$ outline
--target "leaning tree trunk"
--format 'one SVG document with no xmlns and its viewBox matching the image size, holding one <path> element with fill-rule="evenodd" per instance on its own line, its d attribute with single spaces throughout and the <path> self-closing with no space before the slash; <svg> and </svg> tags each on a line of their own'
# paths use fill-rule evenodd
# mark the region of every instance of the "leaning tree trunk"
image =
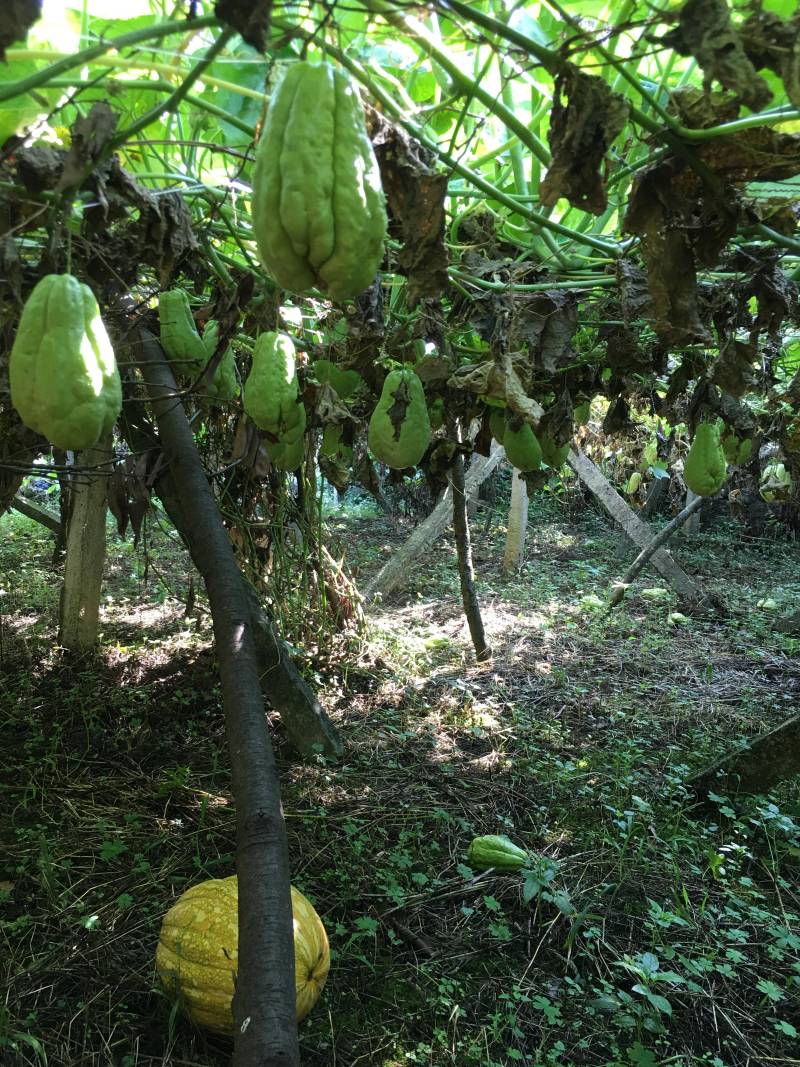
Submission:
<svg viewBox="0 0 800 1067">
<path fill-rule="evenodd" d="M 491 658 L 491 650 L 487 642 L 478 599 L 475 586 L 468 517 L 463 454 L 459 451 L 454 458 L 450 476 L 453 506 L 453 520 L 463 608 L 468 624 L 477 660 L 481 662 Z"/>
<path fill-rule="evenodd" d="M 523 563 L 528 513 L 528 497 L 527 484 L 521 476 L 519 471 L 514 467 L 513 474 L 511 500 L 509 509 L 505 550 L 503 564 L 503 570 L 510 571 L 519 569 Z"/>
<path fill-rule="evenodd" d="M 96 644 L 106 545 L 107 483 L 112 467 L 112 439 L 109 433 L 97 445 L 82 452 L 80 457 L 81 473 L 76 475 L 73 485 L 71 514 L 68 523 L 64 577 L 60 602 L 59 641 L 62 646 L 73 651 L 86 651 Z"/>
<path fill-rule="evenodd" d="M 264 714 L 251 611 L 233 549 L 197 451 L 191 429 L 178 396 L 174 377 L 158 346 L 146 331 L 140 331 L 139 364 L 157 421 L 163 455 L 174 480 L 191 555 L 204 580 L 211 608 L 231 761 L 237 821 L 238 918 L 239 924 L 238 979 L 233 1003 L 235 1024 L 234 1067 L 299 1067 L 295 998 L 293 920 L 290 893 L 288 848 L 276 765 Z"/>
<path fill-rule="evenodd" d="M 55 534 L 58 539 L 62 539 L 62 523 L 58 517 L 46 510 L 17 495 L 10 504 L 12 509 L 35 521 Z"/>
<path fill-rule="evenodd" d="M 448 528 L 452 519 L 451 493 L 449 486 L 431 513 L 413 532 L 365 588 L 364 597 L 367 602 L 386 596 L 407 576 L 410 565 L 425 552 Z M 505 455 L 503 448 L 495 442 L 488 458 L 474 453 L 465 478 L 465 491 L 467 498 L 477 495 L 479 488 L 500 463 Z"/>
<path fill-rule="evenodd" d="M 321 754 L 330 758 L 338 758 L 343 752 L 342 741 L 334 725 L 309 685 L 300 673 L 288 647 L 278 634 L 257 593 L 240 572 L 241 585 L 250 607 L 262 693 L 278 713 L 291 745 L 300 756 L 309 759 Z M 184 514 L 176 479 L 170 467 L 157 466 L 154 489 L 174 526 L 192 555 L 192 520 Z M 141 404 L 132 396 L 126 395 L 121 424 L 122 431 L 132 451 L 140 453 L 161 447 L 144 415 Z M 153 358 L 160 357 L 161 350 L 155 338 L 145 330 L 139 330 L 140 347 L 151 350 Z M 114 339 L 118 351 L 125 351 L 130 361 L 135 361 L 139 348 L 132 345 L 126 336 L 119 334 Z"/>
</svg>

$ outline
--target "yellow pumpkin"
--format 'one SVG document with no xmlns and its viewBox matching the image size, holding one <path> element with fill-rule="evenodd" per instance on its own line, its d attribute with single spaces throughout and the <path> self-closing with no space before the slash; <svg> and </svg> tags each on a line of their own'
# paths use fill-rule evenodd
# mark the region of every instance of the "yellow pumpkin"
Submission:
<svg viewBox="0 0 800 1067">
<path fill-rule="evenodd" d="M 212 879 L 191 887 L 182 895 L 164 917 L 156 954 L 156 969 L 165 987 L 174 994 L 180 995 L 187 1013 L 196 1025 L 219 1034 L 232 1035 L 234 1031 L 232 1003 L 238 964 L 238 885 L 236 875 L 223 879 Z M 328 940 L 324 926 L 314 908 L 301 892 L 291 886 L 294 927 L 296 1002 L 298 1022 L 305 1017 L 318 999 L 326 980 L 330 963 Z"/>
</svg>

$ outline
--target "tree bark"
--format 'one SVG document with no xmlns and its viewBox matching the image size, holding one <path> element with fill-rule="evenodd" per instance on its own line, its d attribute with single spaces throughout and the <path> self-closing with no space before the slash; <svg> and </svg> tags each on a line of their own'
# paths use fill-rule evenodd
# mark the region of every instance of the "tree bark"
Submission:
<svg viewBox="0 0 800 1067">
<path fill-rule="evenodd" d="M 235 1023 L 234 1067 L 299 1067 L 295 1001 L 293 928 L 286 829 L 281 806 L 277 770 L 265 718 L 251 611 L 236 560 L 177 392 L 174 377 L 155 340 L 142 329 L 137 354 L 158 427 L 163 454 L 173 478 L 190 552 L 205 582 L 212 613 L 236 803 L 239 943 L 237 986 L 233 1004 Z"/>
<path fill-rule="evenodd" d="M 503 571 L 510 571 L 517 570 L 521 567 L 524 557 L 525 541 L 528 516 L 528 497 L 527 484 L 521 477 L 519 471 L 515 468 L 513 472 L 511 499 L 508 516 L 507 532 L 503 565 Z"/>
<path fill-rule="evenodd" d="M 364 596 L 368 602 L 387 596 L 407 575 L 410 565 L 427 550 L 448 528 L 452 520 L 451 492 L 449 485 L 434 510 L 413 532 L 408 539 L 392 556 L 380 571 L 366 586 Z M 473 455 L 465 480 L 465 493 L 468 498 L 476 495 L 480 486 L 505 457 L 504 450 L 495 441 L 489 457 Z"/>
<path fill-rule="evenodd" d="M 453 523 L 456 543 L 462 602 L 477 660 L 481 662 L 490 659 L 492 654 L 486 639 L 478 598 L 475 588 L 465 485 L 464 460 L 461 452 L 457 452 L 453 462 L 450 475 L 453 509 Z"/>
<path fill-rule="evenodd" d="M 660 478 L 654 477 L 649 486 L 645 503 L 641 511 L 642 518 L 647 519 L 653 518 L 657 514 L 663 509 L 668 499 L 670 478 Z"/>
<path fill-rule="evenodd" d="M 621 602 L 627 589 L 653 556 L 669 539 L 677 530 L 691 519 L 699 510 L 705 499 L 696 495 L 693 500 L 672 520 L 664 526 L 661 530 L 639 554 L 618 583 L 615 583 L 607 602 L 607 607 L 611 609 Z"/>
<path fill-rule="evenodd" d="M 700 518 L 699 514 L 696 510 L 691 513 L 690 520 L 686 522 L 683 530 L 684 536 L 688 537 L 692 536 L 696 536 L 699 531 L 699 526 Z M 684 510 L 690 506 L 699 497 L 693 491 L 687 488 L 685 500 L 685 506 Z"/>
<path fill-rule="evenodd" d="M 72 651 L 86 651 L 96 644 L 99 618 L 99 609 L 106 550 L 107 479 L 111 472 L 112 440 L 110 433 L 95 446 L 81 452 L 81 466 L 85 468 L 84 473 L 77 475 L 74 483 L 72 507 L 67 533 L 67 547 L 59 616 L 59 643 Z"/>
<path fill-rule="evenodd" d="M 569 464 L 582 481 L 635 545 L 642 550 L 652 541 L 652 533 L 649 527 L 635 514 L 588 457 L 575 450 L 571 450 L 568 457 Z M 701 592 L 696 584 L 675 561 L 667 550 L 660 548 L 652 556 L 652 565 L 681 597 L 688 601 L 698 602 L 703 598 Z"/>
<path fill-rule="evenodd" d="M 696 774 L 687 781 L 687 785 L 700 799 L 706 801 L 709 790 L 718 793 L 764 793 L 782 781 L 800 773 L 800 715 L 796 715 L 781 725 L 751 741 L 747 746 L 732 753 Z"/>
</svg>

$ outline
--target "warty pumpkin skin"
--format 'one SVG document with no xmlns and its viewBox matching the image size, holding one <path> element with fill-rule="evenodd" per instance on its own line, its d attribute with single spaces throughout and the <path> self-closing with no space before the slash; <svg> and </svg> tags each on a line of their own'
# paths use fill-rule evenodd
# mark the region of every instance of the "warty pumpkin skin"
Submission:
<svg viewBox="0 0 800 1067">
<path fill-rule="evenodd" d="M 106 433 L 112 429 L 122 405 L 121 382 L 112 346 L 101 318 L 97 302 L 90 288 L 70 274 L 52 274 L 41 279 L 34 288 L 24 306 L 9 361 L 9 376 L 11 401 L 25 425 L 46 437 L 52 444 L 65 450 L 79 450 L 93 446 Z"/>
<path fill-rule="evenodd" d="M 175 994 L 180 994 L 187 1013 L 197 1026 L 230 1037 L 234 1031 L 232 1004 L 238 961 L 238 882 L 235 875 L 224 879 L 212 879 L 193 886 L 182 895 L 164 917 L 156 954 L 156 969 L 165 987 Z M 291 887 L 294 928 L 296 1003 L 298 1022 L 306 1016 L 318 999 L 326 980 L 330 963 L 328 940 L 323 924 L 310 902 L 295 888 Z"/>
<path fill-rule="evenodd" d="M 256 151 L 252 199 L 253 228 L 262 262 L 280 286 L 299 293 L 315 286 L 338 302 L 356 297 L 371 284 L 382 260 L 386 225 L 386 211 L 377 162 L 367 135 L 362 104 L 348 74 L 328 64 L 299 61 L 291 65 L 272 96 L 263 132 Z"/>
</svg>

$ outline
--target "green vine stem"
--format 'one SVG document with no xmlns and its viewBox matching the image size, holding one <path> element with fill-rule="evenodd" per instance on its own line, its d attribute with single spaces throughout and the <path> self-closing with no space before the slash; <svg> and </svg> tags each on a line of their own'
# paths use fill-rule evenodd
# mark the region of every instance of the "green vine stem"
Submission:
<svg viewBox="0 0 800 1067">
<path fill-rule="evenodd" d="M 128 140 L 144 129 L 163 114 L 174 111 L 187 94 L 192 86 L 225 47 L 235 32 L 232 28 L 227 28 L 222 31 L 203 57 L 198 61 L 180 84 L 166 100 L 157 104 L 128 127 L 116 135 L 109 143 L 104 154 L 106 156 L 119 148 Z"/>
<path fill-rule="evenodd" d="M 170 35 L 219 25 L 217 16 L 210 15 L 191 20 L 175 20 L 134 31 L 102 42 L 70 55 L 65 55 L 46 68 L 18 81 L 0 86 L 0 102 L 28 93 L 47 84 L 50 80 L 76 68 L 86 65 L 112 51 L 116 52 L 149 40 L 158 40 Z M 42 54 L 34 51 L 9 49 L 6 59 L 23 58 L 43 58 Z M 107 56 L 107 60 L 112 62 L 121 57 Z"/>
</svg>

